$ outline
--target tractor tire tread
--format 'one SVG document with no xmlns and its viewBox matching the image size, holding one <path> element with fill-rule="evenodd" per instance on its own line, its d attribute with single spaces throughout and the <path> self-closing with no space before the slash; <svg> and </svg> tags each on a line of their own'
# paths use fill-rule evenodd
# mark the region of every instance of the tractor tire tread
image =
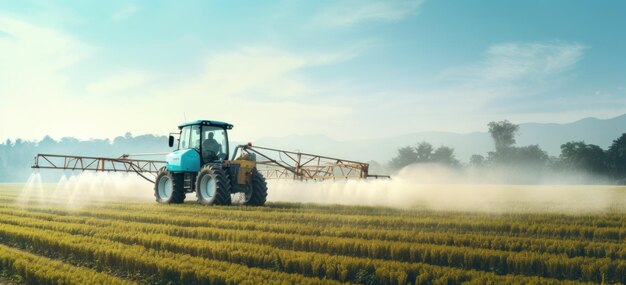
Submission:
<svg viewBox="0 0 626 285">
<path fill-rule="evenodd" d="M 157 202 L 160 203 L 177 204 L 184 203 L 186 196 L 185 192 L 183 188 L 183 176 L 180 174 L 176 174 L 168 172 L 166 168 L 162 167 L 159 171 L 157 176 L 157 180 L 155 180 L 154 193 Z M 172 182 L 172 189 L 173 187 L 172 195 L 169 201 L 164 202 L 159 199 L 157 182 L 159 177 L 164 174 L 162 173 L 167 173 L 164 175 L 169 175 Z"/>
<path fill-rule="evenodd" d="M 251 182 L 252 191 L 251 196 L 249 200 L 245 205 L 252 206 L 262 206 L 265 204 L 267 197 L 267 190 L 268 190 L 266 181 L 262 174 L 255 168 L 252 173 Z"/>
<path fill-rule="evenodd" d="M 215 192 L 216 197 L 213 201 L 212 205 L 231 205 L 232 202 L 231 197 L 230 189 L 231 185 L 229 178 L 224 171 L 224 170 L 217 166 L 207 165 L 202 168 L 198 174 L 195 184 L 196 192 L 196 196 L 199 204 L 204 204 L 199 190 L 200 180 L 204 173 L 205 172 L 214 173 L 216 177 L 216 188 Z"/>
</svg>

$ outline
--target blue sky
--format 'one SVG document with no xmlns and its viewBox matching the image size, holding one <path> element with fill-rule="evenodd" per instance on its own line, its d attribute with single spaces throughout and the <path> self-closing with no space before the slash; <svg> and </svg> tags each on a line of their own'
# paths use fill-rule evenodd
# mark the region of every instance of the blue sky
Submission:
<svg viewBox="0 0 626 285">
<path fill-rule="evenodd" d="M 484 131 L 488 121 L 508 119 L 514 122 L 568 122 L 591 116 L 606 118 L 626 113 L 626 2 L 620 1 L 436 1 L 221 1 L 0 1 L 0 139 L 15 138 L 39 139 L 48 134 L 55 138 L 72 135 L 83 139 L 113 137 L 125 132 L 167 134 L 185 119 L 202 118 L 224 120 L 234 124 L 233 139 L 252 140 L 262 137 L 319 134 L 339 139 L 367 139 L 431 130 L 463 132 Z"/>
</svg>

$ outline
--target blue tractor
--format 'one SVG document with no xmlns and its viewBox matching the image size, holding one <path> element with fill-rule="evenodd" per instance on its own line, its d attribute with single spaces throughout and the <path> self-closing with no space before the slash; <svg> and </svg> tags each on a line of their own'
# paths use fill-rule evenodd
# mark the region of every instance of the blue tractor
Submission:
<svg viewBox="0 0 626 285">
<path fill-rule="evenodd" d="M 267 186 L 264 176 L 256 169 L 256 161 L 254 153 L 241 152 L 239 156 L 235 157 L 240 146 L 235 149 L 232 159 L 229 161 L 229 149 L 228 130 L 232 129 L 233 125 L 223 122 L 211 120 L 199 120 L 179 125 L 178 149 L 166 155 L 166 165 L 160 169 L 155 180 L 154 194 L 158 203 L 183 203 L 187 194 L 195 192 L 198 202 L 205 205 L 231 205 L 231 194 L 241 193 L 243 205 L 259 206 L 264 205 L 267 195 Z M 175 140 L 174 135 L 169 135 L 169 146 L 173 148 Z"/>
</svg>

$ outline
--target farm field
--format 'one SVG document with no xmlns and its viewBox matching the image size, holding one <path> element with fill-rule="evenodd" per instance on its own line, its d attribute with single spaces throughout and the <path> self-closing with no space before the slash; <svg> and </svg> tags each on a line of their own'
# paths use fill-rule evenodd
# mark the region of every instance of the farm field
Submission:
<svg viewBox="0 0 626 285">
<path fill-rule="evenodd" d="M 264 207 L 206 207 L 195 204 L 192 194 L 183 205 L 166 205 L 134 200 L 85 200 L 68 207 L 62 195 L 53 196 L 44 185 L 42 195 L 32 196 L 26 201 L 19 197 L 24 185 L 0 185 L 0 283 L 31 284 L 332 284 L 340 283 L 379 284 L 572 284 L 588 283 L 626 284 L 626 211 L 618 206 L 605 211 L 583 212 L 495 212 L 439 210 L 417 208 L 401 209 L 382 207 L 326 205 L 273 202 Z M 624 188 L 615 188 L 621 193 L 617 197 L 623 197 Z"/>
</svg>

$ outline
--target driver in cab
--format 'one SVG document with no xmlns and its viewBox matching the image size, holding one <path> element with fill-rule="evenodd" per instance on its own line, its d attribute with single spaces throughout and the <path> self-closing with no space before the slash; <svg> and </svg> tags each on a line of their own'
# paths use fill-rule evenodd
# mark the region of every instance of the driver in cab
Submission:
<svg viewBox="0 0 626 285">
<path fill-rule="evenodd" d="M 217 158 L 217 154 L 221 152 L 221 146 L 214 138 L 214 133 L 209 131 L 208 138 L 206 139 L 202 142 L 203 154 L 204 157 L 212 157 L 213 159 Z"/>
</svg>

